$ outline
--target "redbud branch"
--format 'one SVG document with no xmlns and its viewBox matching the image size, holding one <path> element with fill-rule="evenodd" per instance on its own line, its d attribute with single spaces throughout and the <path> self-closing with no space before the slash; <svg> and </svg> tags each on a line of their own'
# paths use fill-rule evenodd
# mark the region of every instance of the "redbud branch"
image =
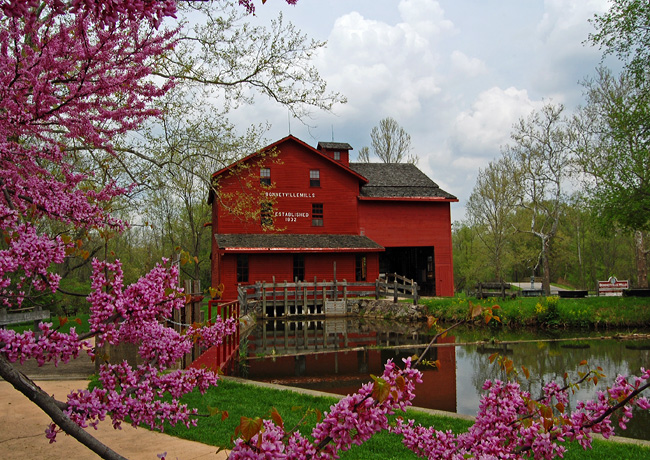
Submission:
<svg viewBox="0 0 650 460">
<path fill-rule="evenodd" d="M 605 418 L 624 406 L 631 400 L 644 391 L 650 387 L 650 380 L 646 384 L 638 388 L 633 391 L 624 399 L 613 406 L 609 407 L 601 416 L 583 426 L 583 428 L 589 428 L 603 421 Z"/>
<path fill-rule="evenodd" d="M 511 426 L 521 422 L 521 421 L 533 418 L 534 414 L 531 413 L 525 416 L 519 418 L 509 423 L 508 425 Z M 593 373 L 596 372 L 592 370 L 587 372 L 584 376 L 573 384 L 572 385 L 578 385 L 582 383 Z M 571 384 L 568 384 L 549 395 L 550 398 L 557 394 L 568 390 L 571 386 Z M 541 397 L 533 401 L 540 402 L 547 397 Z"/>
<path fill-rule="evenodd" d="M 5 183 L 4 179 L 0 179 L 0 185 L 2 188 L 4 197 L 6 201 L 8 206 L 11 210 L 15 210 L 15 207 L 12 200 L 8 190 L 4 185 L 5 185 Z"/>
<path fill-rule="evenodd" d="M 417 367 L 417 366 L 421 361 L 431 347 L 437 340 L 437 339 L 451 330 L 464 323 L 468 320 L 463 320 L 454 324 L 448 328 L 440 332 L 434 336 L 425 349 L 418 358 L 413 365 L 413 367 Z"/>
<path fill-rule="evenodd" d="M 650 387 L 650 380 L 646 384 L 634 390 L 625 398 L 621 401 L 605 410 L 599 417 L 584 424 L 577 428 L 572 428 L 570 432 L 574 433 L 578 430 L 587 429 L 592 427 L 600 423 L 615 412 L 626 405 L 631 400 Z M 523 446 L 515 450 L 516 453 L 524 452 L 531 450 L 532 446 L 528 445 L 529 446 Z M 551 439 L 553 440 L 557 439 L 557 433 L 551 433 Z"/>
<path fill-rule="evenodd" d="M 32 381 L 14 368 L 1 353 L 0 356 L 0 376 L 11 384 L 39 407 L 51 418 L 54 423 L 102 458 L 112 460 L 126 460 L 126 459 L 99 441 L 70 419 L 63 411 L 65 408 L 63 403 L 55 400 L 46 393 Z"/>
<path fill-rule="evenodd" d="M 326 445 L 330 443 L 333 439 L 332 437 L 328 435 L 327 437 L 322 440 L 321 441 L 316 447 L 316 452 L 318 452 L 322 450 Z M 357 412 L 357 410 L 361 404 L 371 397 L 371 396 L 372 395 L 368 394 L 354 406 L 353 410 Z M 309 456 L 308 459 L 312 458 L 313 457 Z M 378 401 L 375 401 L 375 405 L 376 403 Z"/>
</svg>

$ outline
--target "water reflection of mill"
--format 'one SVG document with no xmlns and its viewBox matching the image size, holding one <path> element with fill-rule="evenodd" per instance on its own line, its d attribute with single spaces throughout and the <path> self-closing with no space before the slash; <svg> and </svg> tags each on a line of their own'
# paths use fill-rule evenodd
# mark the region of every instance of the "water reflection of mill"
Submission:
<svg viewBox="0 0 650 460">
<path fill-rule="evenodd" d="M 384 363 L 391 358 L 398 362 L 403 358 L 421 353 L 432 337 L 425 325 L 352 318 L 338 318 L 304 321 L 264 321 L 257 324 L 246 339 L 246 363 L 243 367 L 248 378 L 342 394 L 354 393 L 361 384 L 368 382 L 371 374 L 378 375 L 382 373 Z M 475 414 L 478 407 L 480 388 L 486 379 L 506 378 L 498 367 L 489 363 L 488 356 L 496 351 L 513 359 L 517 368 L 524 366 L 530 370 L 531 379 L 522 379 L 522 384 L 534 395 L 539 394 L 542 385 L 551 379 L 561 379 L 566 370 L 576 369 L 580 361 L 586 359 L 592 367 L 601 366 L 610 380 L 619 373 L 626 374 L 638 372 L 639 367 L 650 365 L 650 340 L 629 342 L 621 342 L 610 340 L 571 340 L 568 335 L 551 338 L 529 332 L 524 335 L 493 336 L 491 341 L 487 341 L 475 330 L 458 331 L 442 340 L 441 346 L 433 348 L 427 353 L 426 360 L 440 360 L 440 369 L 423 368 L 423 383 L 417 388 L 415 405 L 470 415 Z M 624 435 L 650 440 L 650 418 L 647 413 L 638 415 Z M 587 385 L 571 397 L 573 401 L 592 397 L 595 390 Z M 482 342 L 481 345 L 458 346 L 459 342 L 470 343 Z M 519 341 L 526 343 L 512 344 Z"/>
</svg>

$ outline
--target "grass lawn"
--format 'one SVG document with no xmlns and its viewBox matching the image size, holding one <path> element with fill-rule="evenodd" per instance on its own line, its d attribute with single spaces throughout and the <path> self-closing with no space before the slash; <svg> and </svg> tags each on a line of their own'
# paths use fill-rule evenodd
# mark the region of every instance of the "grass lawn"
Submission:
<svg viewBox="0 0 650 460">
<path fill-rule="evenodd" d="M 229 447 L 236 427 L 242 416 L 251 417 L 266 417 L 274 406 L 283 418 L 285 427 L 294 427 L 309 409 L 325 411 L 338 400 L 333 397 L 317 397 L 290 391 L 259 387 L 223 379 L 218 387 L 210 390 L 205 395 L 195 392 L 186 396 L 182 401 L 206 414 L 210 408 L 226 409 L 230 416 L 223 421 L 219 416 L 200 418 L 197 427 L 188 430 L 183 426 L 165 428 L 165 433 L 220 447 Z M 342 454 L 341 459 L 383 459 L 414 459 L 418 457 L 403 446 L 399 436 L 381 432 L 367 443 Z M 570 446 L 565 459 L 613 459 L 646 460 L 650 458 L 650 448 L 602 441 L 594 441 L 594 450 L 586 451 L 576 444 Z M 424 425 L 457 432 L 465 431 L 472 423 L 465 420 L 448 417 L 441 417 L 410 410 L 407 416 Z M 316 415 L 307 416 L 306 423 L 299 430 L 307 435 L 316 423 Z"/>
</svg>

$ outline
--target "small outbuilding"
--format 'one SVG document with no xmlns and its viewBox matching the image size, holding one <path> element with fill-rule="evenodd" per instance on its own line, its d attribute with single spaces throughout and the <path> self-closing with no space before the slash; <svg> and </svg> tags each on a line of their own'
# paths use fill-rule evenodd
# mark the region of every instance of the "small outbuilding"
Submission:
<svg viewBox="0 0 650 460">
<path fill-rule="evenodd" d="M 209 197 L 212 208 L 212 286 L 224 285 L 223 299 L 237 299 L 237 285 L 266 281 L 324 280 L 375 281 L 380 274 L 395 273 L 415 280 L 420 287 L 420 295 L 450 296 L 454 295 L 450 203 L 458 201 L 456 197 L 444 191 L 413 164 L 349 163 L 349 154 L 352 148 L 348 143 L 322 142 L 315 148 L 290 135 L 239 161 L 214 173 L 212 177 L 214 188 Z"/>
</svg>

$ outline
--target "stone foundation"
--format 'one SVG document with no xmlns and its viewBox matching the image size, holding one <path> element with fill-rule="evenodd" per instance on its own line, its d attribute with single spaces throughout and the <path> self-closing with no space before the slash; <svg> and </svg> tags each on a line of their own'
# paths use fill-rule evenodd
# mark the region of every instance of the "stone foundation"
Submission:
<svg viewBox="0 0 650 460">
<path fill-rule="evenodd" d="M 407 303 L 396 303 L 390 300 L 379 300 L 369 299 L 347 298 L 346 313 L 343 315 L 327 315 L 327 317 L 361 317 L 387 319 L 396 319 L 410 322 L 426 320 L 428 313 L 427 307 L 423 305 L 415 305 Z M 242 313 L 250 317 L 258 319 L 262 318 L 262 302 L 256 301 L 248 304 Z M 325 317 L 325 314 L 312 315 L 291 315 L 291 317 L 313 317 L 311 316 Z"/>
</svg>

